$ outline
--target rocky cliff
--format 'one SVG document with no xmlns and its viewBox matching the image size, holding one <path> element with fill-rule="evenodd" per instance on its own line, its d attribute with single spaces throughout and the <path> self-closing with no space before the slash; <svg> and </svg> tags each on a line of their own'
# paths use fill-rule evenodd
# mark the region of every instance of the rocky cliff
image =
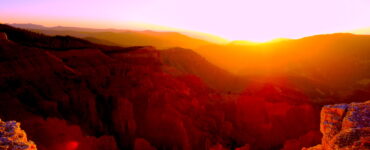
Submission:
<svg viewBox="0 0 370 150">
<path fill-rule="evenodd" d="M 20 128 L 20 123 L 19 123 L 15 121 L 9 121 L 5 122 L 1 120 L 0 121 L 0 150 L 37 150 L 36 146 L 32 141 L 28 140 L 25 131 Z"/>
<path fill-rule="evenodd" d="M 342 104 L 330 105 L 324 106 L 321 112 L 321 118 L 320 131 L 323 133 L 322 144 L 314 147 L 308 148 L 303 148 L 302 150 L 370 150 L 370 101 L 366 101 L 368 102 L 360 103 Z"/>
</svg>

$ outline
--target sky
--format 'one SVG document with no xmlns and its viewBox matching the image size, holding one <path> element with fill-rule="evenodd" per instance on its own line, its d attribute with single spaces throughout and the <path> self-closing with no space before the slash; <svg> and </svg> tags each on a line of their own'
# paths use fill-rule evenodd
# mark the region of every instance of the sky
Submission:
<svg viewBox="0 0 370 150">
<path fill-rule="evenodd" d="M 142 30 L 146 29 L 157 30 L 187 30 L 213 34 L 231 40 L 267 41 L 277 38 L 299 38 L 312 35 L 329 33 L 350 31 L 370 27 L 370 0 L 0 0 L 0 22 L 5 23 L 29 23 L 40 24 L 48 26 L 73 26 L 78 27 L 134 29 Z"/>
</svg>

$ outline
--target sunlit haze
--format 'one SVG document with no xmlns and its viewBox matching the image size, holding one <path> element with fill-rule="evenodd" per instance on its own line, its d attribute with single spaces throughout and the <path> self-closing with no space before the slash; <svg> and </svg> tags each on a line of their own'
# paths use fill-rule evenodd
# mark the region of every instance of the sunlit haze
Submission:
<svg viewBox="0 0 370 150">
<path fill-rule="evenodd" d="M 365 0 L 279 0 L 181 0 L 80 0 L 0 0 L 0 21 L 4 23 L 31 23 L 52 26 L 58 25 L 67 26 L 102 28 L 118 28 L 162 30 L 183 30 L 196 31 L 213 34 L 231 40 L 240 40 L 265 41 L 277 38 L 298 38 L 311 35 L 338 32 L 345 32 L 370 27 L 370 8 L 370 1 Z"/>
</svg>

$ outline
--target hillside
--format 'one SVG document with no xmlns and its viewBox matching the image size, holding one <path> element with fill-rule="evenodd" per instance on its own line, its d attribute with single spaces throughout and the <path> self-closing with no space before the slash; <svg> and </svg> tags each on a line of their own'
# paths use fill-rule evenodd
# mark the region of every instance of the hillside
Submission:
<svg viewBox="0 0 370 150">
<path fill-rule="evenodd" d="M 334 95 L 339 99 L 351 99 L 355 95 L 369 95 L 368 92 L 361 94 L 353 94 L 357 91 L 366 91 L 369 89 L 370 68 L 369 57 L 370 59 L 370 45 L 368 41 L 370 41 L 370 36 L 366 35 L 358 35 L 338 33 L 337 34 L 319 35 L 293 40 L 244 46 L 242 45 L 210 45 L 194 50 L 204 57 L 210 62 L 221 68 L 239 76 L 243 76 L 250 79 L 254 79 L 259 82 L 262 80 L 272 80 L 277 78 L 283 78 L 299 87 L 304 88 L 303 90 L 311 93 L 320 91 L 321 95 Z M 366 96 L 361 98 L 362 101 L 370 98 Z"/>
<path fill-rule="evenodd" d="M 192 50 L 180 48 L 170 48 L 172 49 L 167 49 L 160 51 L 161 56 L 161 60 L 165 65 L 169 67 L 163 69 L 167 72 L 174 75 L 195 75 L 202 79 L 207 85 L 219 91 L 228 92 L 241 92 L 245 87 L 248 81 L 246 78 L 239 77 L 221 69 L 214 65 L 209 63 L 206 59 L 196 53 Z"/>
</svg>

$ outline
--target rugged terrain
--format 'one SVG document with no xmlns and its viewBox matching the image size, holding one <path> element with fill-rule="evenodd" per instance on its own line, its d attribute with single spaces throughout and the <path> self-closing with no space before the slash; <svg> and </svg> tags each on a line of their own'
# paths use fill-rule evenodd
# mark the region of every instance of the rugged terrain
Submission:
<svg viewBox="0 0 370 150">
<path fill-rule="evenodd" d="M 138 149 L 234 149 L 238 148 L 263 150 L 274 149 L 294 150 L 319 144 L 321 137 L 319 130 L 321 106 L 349 100 L 348 95 L 354 95 L 351 100 L 362 101 L 369 98 L 366 84 L 352 88 L 343 98 L 331 92 L 331 88 L 301 76 L 278 75 L 274 76 L 255 76 L 251 77 L 237 76 L 214 65 L 193 50 L 180 47 L 161 50 L 150 46 L 122 47 L 97 44 L 81 39 L 68 36 L 49 36 L 0 24 L 0 32 L 6 33 L 7 39 L 0 40 L 0 118 L 7 120 L 16 120 L 21 122 L 24 129 L 40 150 L 60 150 L 87 149 L 91 150 Z"/>
</svg>

